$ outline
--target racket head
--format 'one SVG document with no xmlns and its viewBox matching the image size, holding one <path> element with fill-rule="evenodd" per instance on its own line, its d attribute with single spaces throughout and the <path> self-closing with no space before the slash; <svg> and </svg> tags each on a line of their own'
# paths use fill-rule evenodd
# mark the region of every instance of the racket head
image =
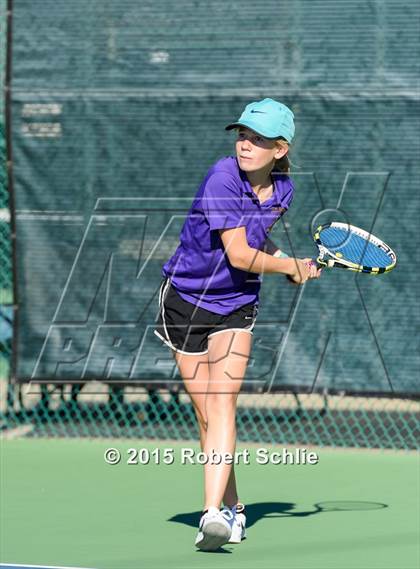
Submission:
<svg viewBox="0 0 420 569">
<path fill-rule="evenodd" d="M 388 506 L 387 504 L 374 502 L 362 501 L 324 501 L 313 505 L 318 509 L 325 512 L 330 511 L 354 511 L 375 510 L 387 508 Z"/>
<path fill-rule="evenodd" d="M 313 237 L 319 249 L 319 255 L 317 259 L 318 266 L 344 268 L 349 270 L 377 275 L 391 271 L 396 265 L 396 254 L 389 246 L 377 237 L 358 227 L 342 222 L 332 222 L 319 226 L 316 230 Z"/>
</svg>

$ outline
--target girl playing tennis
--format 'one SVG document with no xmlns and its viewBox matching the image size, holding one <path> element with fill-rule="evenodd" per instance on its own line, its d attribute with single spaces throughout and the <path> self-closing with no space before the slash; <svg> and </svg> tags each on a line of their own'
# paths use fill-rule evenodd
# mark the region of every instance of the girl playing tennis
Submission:
<svg viewBox="0 0 420 569">
<path fill-rule="evenodd" d="M 278 273 L 286 275 L 296 284 L 303 284 L 309 279 L 318 278 L 320 273 L 310 259 L 281 258 L 282 253 L 267 236 L 271 228 L 289 207 L 293 193 L 293 186 L 288 174 L 288 145 L 292 140 L 295 131 L 292 111 L 282 103 L 267 98 L 247 105 L 238 122 L 228 125 L 226 129 L 237 129 L 236 156 L 222 158 L 210 168 L 197 193 L 180 234 L 180 243 L 174 254 L 163 267 L 163 280 L 159 293 L 159 315 L 155 333 L 172 351 L 187 392 L 190 396 L 199 424 L 201 449 L 208 456 L 234 454 L 236 443 L 235 415 L 237 398 L 244 378 L 251 348 L 252 333 L 257 316 L 261 273 Z M 201 550 L 214 550 L 226 543 L 239 543 L 245 536 L 245 508 L 239 501 L 233 465 L 227 461 L 209 460 L 204 466 L 204 506 L 195 543 Z"/>
</svg>

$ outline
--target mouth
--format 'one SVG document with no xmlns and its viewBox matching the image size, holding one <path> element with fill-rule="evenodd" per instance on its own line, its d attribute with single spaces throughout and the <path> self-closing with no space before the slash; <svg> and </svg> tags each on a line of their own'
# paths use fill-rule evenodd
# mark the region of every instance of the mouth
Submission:
<svg viewBox="0 0 420 569">
<path fill-rule="evenodd" d="M 250 160 L 253 158 L 249 157 L 239 155 L 241 156 L 238 157 L 242 160 Z"/>
</svg>

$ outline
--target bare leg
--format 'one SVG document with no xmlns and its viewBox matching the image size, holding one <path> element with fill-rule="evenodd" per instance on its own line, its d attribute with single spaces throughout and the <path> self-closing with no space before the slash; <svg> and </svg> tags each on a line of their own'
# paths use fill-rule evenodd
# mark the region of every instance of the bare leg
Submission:
<svg viewBox="0 0 420 569">
<path fill-rule="evenodd" d="M 232 507 L 238 503 L 239 501 L 236 484 L 236 481 L 234 469 L 234 465 L 232 465 L 228 481 L 225 492 L 223 498 L 223 504 L 227 506 Z M 207 425 L 203 426 L 199 420 L 200 438 L 200 442 L 201 450 L 204 451 L 207 431 Z"/>
<path fill-rule="evenodd" d="M 227 453 L 234 454 L 236 446 L 236 402 L 244 378 L 251 348 L 252 336 L 248 331 L 231 331 L 227 330 L 209 337 L 209 380 L 207 396 L 205 401 L 207 421 L 207 435 L 205 440 L 204 451 L 210 456 L 214 452 L 222 454 Z M 205 471 L 205 509 L 212 507 L 219 508 L 226 491 L 233 465 L 226 464 L 224 460 L 219 464 L 211 464 L 210 460 L 204 467 Z M 236 503 L 237 499 L 236 491 L 226 495 L 226 501 Z"/>
<path fill-rule="evenodd" d="M 207 428 L 207 418 L 205 408 L 205 403 L 208 387 L 209 375 L 208 354 L 192 355 L 182 354 L 172 351 L 175 359 L 186 390 L 191 399 L 198 422 L 200 431 L 200 439 L 201 445 Z"/>
<path fill-rule="evenodd" d="M 210 370 L 209 372 L 208 354 L 198 355 L 186 355 L 173 352 L 179 370 L 184 383 L 185 388 L 191 399 L 196 415 L 199 427 L 201 451 L 204 451 L 207 432 L 207 418 L 205 402 L 207 394 Z M 238 502 L 238 497 L 234 469 L 232 465 L 227 486 L 223 498 L 224 505 L 233 506 Z"/>
</svg>

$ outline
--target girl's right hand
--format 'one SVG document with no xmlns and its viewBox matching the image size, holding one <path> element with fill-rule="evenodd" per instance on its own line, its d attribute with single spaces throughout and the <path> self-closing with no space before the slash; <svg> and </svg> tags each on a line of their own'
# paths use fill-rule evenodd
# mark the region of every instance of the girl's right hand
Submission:
<svg viewBox="0 0 420 569">
<path fill-rule="evenodd" d="M 321 274 L 321 269 L 317 269 L 311 258 L 307 258 L 303 259 L 294 259 L 295 263 L 295 269 L 293 273 L 288 277 L 290 281 L 296 284 L 303 284 L 309 279 L 315 278 L 319 278 Z"/>
</svg>

